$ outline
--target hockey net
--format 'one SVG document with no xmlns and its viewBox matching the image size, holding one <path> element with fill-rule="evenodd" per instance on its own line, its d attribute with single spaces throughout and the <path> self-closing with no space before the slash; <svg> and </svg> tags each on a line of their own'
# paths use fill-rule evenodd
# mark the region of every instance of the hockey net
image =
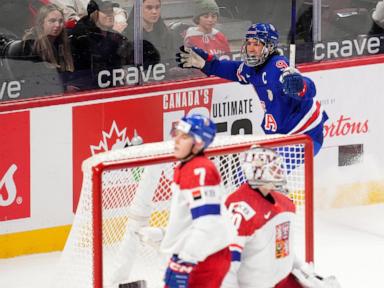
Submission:
<svg viewBox="0 0 384 288">
<path fill-rule="evenodd" d="M 142 226 L 166 227 L 168 218 L 171 195 L 170 185 L 173 177 L 174 162 L 172 141 L 156 142 L 98 154 L 83 162 L 83 184 L 79 203 L 70 234 L 58 265 L 58 271 L 53 287 L 89 288 L 94 287 L 119 287 L 116 283 L 145 280 L 150 288 L 163 287 L 162 279 L 169 255 L 163 255 L 156 245 L 150 245 L 140 240 L 136 232 Z M 296 253 L 309 261 L 313 260 L 313 213 L 312 209 L 313 167 L 313 145 L 307 136 L 264 136 L 238 135 L 236 136 L 218 136 L 206 152 L 216 165 L 221 174 L 223 185 L 227 194 L 232 192 L 245 181 L 240 171 L 241 167 L 239 154 L 255 145 L 276 149 L 285 159 L 287 172 L 289 195 L 296 205 L 298 218 L 295 230 Z"/>
</svg>

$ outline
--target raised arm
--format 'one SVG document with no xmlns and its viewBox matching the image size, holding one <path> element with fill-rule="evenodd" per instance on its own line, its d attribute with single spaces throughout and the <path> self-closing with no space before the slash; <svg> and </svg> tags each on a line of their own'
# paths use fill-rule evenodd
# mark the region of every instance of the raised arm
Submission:
<svg viewBox="0 0 384 288">
<path fill-rule="evenodd" d="M 212 54 L 208 53 L 202 49 L 195 47 L 187 47 L 184 46 L 180 47 L 181 52 L 176 55 L 177 56 L 176 60 L 180 63 L 179 66 L 183 68 L 195 68 L 199 69 L 203 72 L 208 76 L 214 75 L 228 80 L 241 82 L 237 75 L 238 69 L 242 62 L 240 61 L 223 60 L 219 60 Z"/>
</svg>

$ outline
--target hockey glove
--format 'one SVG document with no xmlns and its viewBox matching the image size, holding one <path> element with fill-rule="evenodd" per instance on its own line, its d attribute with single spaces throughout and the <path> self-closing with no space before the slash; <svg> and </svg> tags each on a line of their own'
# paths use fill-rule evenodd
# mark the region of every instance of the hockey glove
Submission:
<svg viewBox="0 0 384 288">
<path fill-rule="evenodd" d="M 194 263 L 184 261 L 176 256 L 178 255 L 173 255 L 169 262 L 168 267 L 166 271 L 164 280 L 165 284 L 165 287 L 170 288 L 188 288 L 188 284 L 190 275 L 195 265 Z"/>
<path fill-rule="evenodd" d="M 341 288 L 341 287 L 335 276 L 323 277 L 320 276 L 315 273 L 313 268 L 313 264 L 311 262 L 310 264 L 306 263 L 303 265 L 297 269 L 298 268 L 293 269 L 292 273 L 297 279 L 301 285 L 305 288 Z"/>
<path fill-rule="evenodd" d="M 295 68 L 287 67 L 286 70 L 285 68 L 281 77 L 281 81 L 283 85 L 283 92 L 287 95 L 296 99 L 301 100 L 303 99 L 303 95 L 305 91 L 305 83 L 303 78 Z"/>
<path fill-rule="evenodd" d="M 181 52 L 176 54 L 176 61 L 179 63 L 179 67 L 186 68 L 195 68 L 202 69 L 205 65 L 206 61 L 208 61 L 212 60 L 213 56 L 209 54 L 202 49 L 195 47 L 190 48 L 190 47 L 181 46 L 180 49 Z"/>
</svg>

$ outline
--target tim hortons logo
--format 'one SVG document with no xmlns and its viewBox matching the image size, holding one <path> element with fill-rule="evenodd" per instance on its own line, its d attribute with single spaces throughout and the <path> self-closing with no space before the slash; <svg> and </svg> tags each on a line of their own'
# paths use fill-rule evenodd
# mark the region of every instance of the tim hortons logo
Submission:
<svg viewBox="0 0 384 288">
<path fill-rule="evenodd" d="M 98 145 L 90 145 L 92 155 L 98 154 L 98 153 L 112 150 L 121 149 L 131 145 L 135 145 L 135 140 L 136 142 L 138 138 L 142 139 L 137 134 L 135 129 L 135 134 L 130 141 L 126 134 L 126 128 L 119 130 L 115 121 L 113 121 L 109 132 L 102 131 L 102 136 L 103 140 L 100 141 Z"/>
<path fill-rule="evenodd" d="M 363 134 L 367 133 L 369 128 L 368 124 L 368 120 L 362 121 L 354 121 L 350 118 L 352 117 L 347 117 L 343 115 L 342 114 L 336 122 L 332 122 L 329 124 L 327 123 L 324 125 L 325 129 L 325 137 L 337 137 L 350 135 L 354 135 Z"/>
<path fill-rule="evenodd" d="M 5 207 L 9 206 L 14 203 L 15 199 L 16 200 L 18 205 L 22 203 L 22 198 L 17 198 L 17 188 L 14 181 L 13 177 L 18 167 L 14 164 L 12 164 L 7 171 L 3 177 L 1 178 L 0 183 L 0 206 Z M 3 190 L 4 185 L 5 187 L 5 196 L 1 191 L 3 191 Z"/>
</svg>

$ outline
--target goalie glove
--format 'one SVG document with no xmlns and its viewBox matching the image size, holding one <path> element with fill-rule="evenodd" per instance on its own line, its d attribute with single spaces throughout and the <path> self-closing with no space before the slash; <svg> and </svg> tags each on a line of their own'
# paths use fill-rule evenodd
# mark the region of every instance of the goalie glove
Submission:
<svg viewBox="0 0 384 288">
<path fill-rule="evenodd" d="M 283 85 L 283 92 L 287 95 L 296 99 L 301 100 L 302 100 L 306 89 L 306 84 L 302 76 L 297 69 L 290 67 L 288 67 L 284 69 L 282 74 L 280 80 Z"/>
<path fill-rule="evenodd" d="M 166 288 L 188 288 L 188 285 L 190 274 L 196 264 L 182 260 L 177 255 L 173 255 L 169 262 L 168 266 L 166 271 L 164 280 Z"/>
<path fill-rule="evenodd" d="M 205 63 L 212 60 L 213 59 L 213 55 L 209 54 L 202 49 L 195 47 L 190 48 L 190 47 L 181 46 L 180 49 L 181 52 L 176 54 L 176 60 L 179 64 L 179 67 L 186 68 L 195 68 L 202 69 L 205 65 Z"/>
<path fill-rule="evenodd" d="M 314 272 L 313 263 L 308 264 L 308 263 L 303 264 L 300 268 L 295 268 L 292 270 L 292 274 L 296 277 L 300 284 L 305 288 L 341 288 L 341 286 L 337 280 L 335 276 L 322 277 L 318 275 Z"/>
</svg>

